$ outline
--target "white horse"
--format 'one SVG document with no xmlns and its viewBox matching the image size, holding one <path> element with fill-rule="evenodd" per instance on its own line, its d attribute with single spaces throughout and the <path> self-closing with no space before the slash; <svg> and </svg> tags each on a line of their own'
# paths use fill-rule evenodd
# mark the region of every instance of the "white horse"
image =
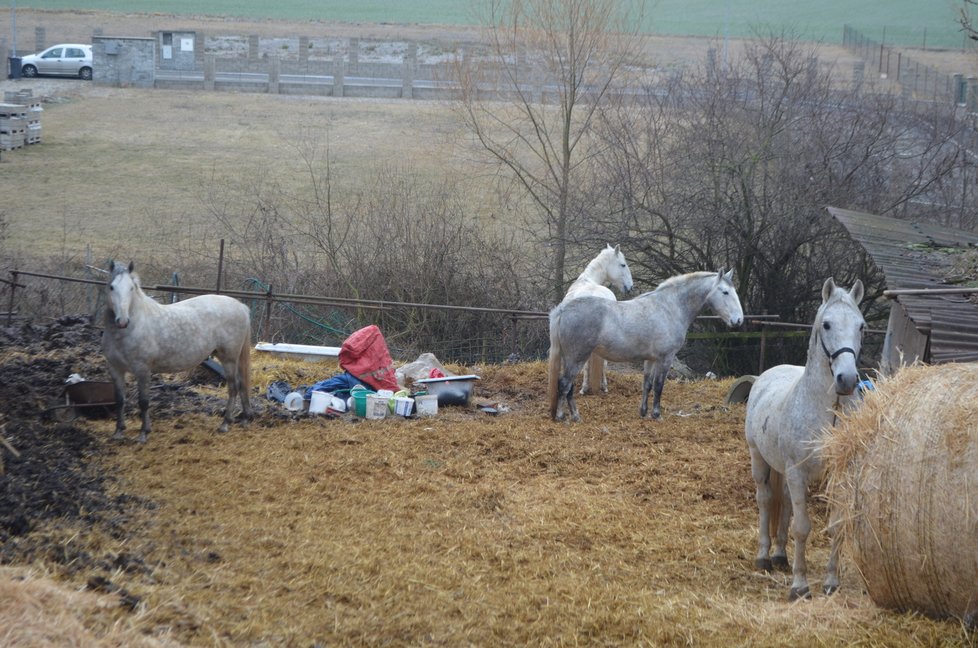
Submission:
<svg viewBox="0 0 978 648">
<path fill-rule="evenodd" d="M 250 384 L 250 345 L 251 331 L 249 310 L 244 304 L 226 295 L 203 295 L 169 305 L 161 305 L 144 293 L 130 263 L 128 267 L 110 261 L 110 277 L 106 287 L 107 305 L 101 346 L 115 387 L 117 417 L 115 439 L 122 439 L 125 428 L 125 380 L 127 372 L 135 375 L 138 386 L 138 400 L 142 421 L 139 442 L 144 444 L 151 429 L 149 415 L 149 381 L 152 373 L 171 373 L 193 368 L 214 353 L 224 368 L 229 394 L 227 407 L 219 431 L 226 432 L 232 419 L 231 412 L 235 398 L 240 396 L 243 418 L 247 421 L 251 415 L 249 398 Z"/>
<path fill-rule="evenodd" d="M 568 289 L 561 303 L 585 296 L 594 296 L 616 301 L 615 293 L 607 286 L 613 286 L 623 293 L 630 293 L 633 287 L 633 279 L 628 265 L 619 245 L 613 247 L 609 244 L 594 259 L 590 261 L 584 270 Z M 592 393 L 591 384 L 600 384 L 601 392 L 607 392 L 606 361 L 593 354 L 586 364 L 580 394 Z"/>
<path fill-rule="evenodd" d="M 661 394 L 667 374 L 678 351 L 684 343 L 688 329 L 699 312 L 707 305 L 731 327 L 739 327 L 743 321 L 742 307 L 731 280 L 732 272 L 721 272 L 697 272 L 671 277 L 654 290 L 627 301 L 612 301 L 594 296 L 582 297 L 559 305 L 550 312 L 549 391 L 551 417 L 558 421 L 564 418 L 563 406 L 566 401 L 572 420 L 579 421 L 580 416 L 573 398 L 574 380 L 589 356 L 594 353 L 616 362 L 644 360 L 643 396 L 639 415 L 644 418 L 648 413 L 648 392 L 654 391 L 652 418 L 659 418 Z"/>
<path fill-rule="evenodd" d="M 820 449 L 820 436 L 834 426 L 837 415 L 835 409 L 850 406 L 858 381 L 857 364 L 865 322 L 858 306 L 865 292 L 859 279 L 848 292 L 828 278 L 822 288 L 822 303 L 815 317 L 805 366 L 779 365 L 764 371 L 752 385 L 747 404 L 745 434 L 750 453 L 752 474 L 756 487 L 756 499 L 759 511 L 759 548 L 755 563 L 758 569 L 769 571 L 775 567 L 786 569 L 788 565 L 786 550 L 789 523 L 793 513 L 794 559 L 790 598 L 810 597 L 805 551 L 811 525 L 807 509 L 807 489 L 821 476 L 823 468 Z M 828 595 L 838 589 L 838 538 L 831 523 L 832 544 L 823 591 Z M 772 533 L 776 534 L 775 552 L 769 557 Z M 790 497 L 790 505 L 784 505 L 784 496 Z"/>
</svg>

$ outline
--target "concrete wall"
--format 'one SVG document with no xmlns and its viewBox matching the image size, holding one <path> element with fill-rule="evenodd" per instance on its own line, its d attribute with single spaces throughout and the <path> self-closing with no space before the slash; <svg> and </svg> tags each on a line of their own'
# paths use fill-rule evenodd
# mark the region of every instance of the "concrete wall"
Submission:
<svg viewBox="0 0 978 648">
<path fill-rule="evenodd" d="M 163 30 L 154 33 L 158 43 L 158 52 L 157 61 L 160 69 L 191 70 L 197 68 L 197 54 L 204 49 L 198 46 L 198 40 L 202 40 L 195 31 Z"/>
<path fill-rule="evenodd" d="M 121 37 L 93 36 L 92 40 L 93 58 L 93 84 L 121 87 L 143 87 L 152 88 L 155 84 L 156 58 L 156 38 Z"/>
</svg>

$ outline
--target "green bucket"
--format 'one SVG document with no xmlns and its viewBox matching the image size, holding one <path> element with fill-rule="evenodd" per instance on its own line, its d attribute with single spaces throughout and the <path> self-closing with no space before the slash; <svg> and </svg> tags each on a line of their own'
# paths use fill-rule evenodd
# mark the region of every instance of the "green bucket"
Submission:
<svg viewBox="0 0 978 648">
<path fill-rule="evenodd" d="M 354 389 L 350 392 L 353 399 L 354 409 L 355 415 L 362 418 L 366 418 L 366 409 L 367 395 L 376 393 L 372 391 L 364 389 Z"/>
</svg>

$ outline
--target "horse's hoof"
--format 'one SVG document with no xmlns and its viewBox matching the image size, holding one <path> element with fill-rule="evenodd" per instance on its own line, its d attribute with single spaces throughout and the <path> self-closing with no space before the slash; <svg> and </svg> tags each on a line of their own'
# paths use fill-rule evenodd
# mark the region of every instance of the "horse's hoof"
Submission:
<svg viewBox="0 0 978 648">
<path fill-rule="evenodd" d="M 772 560 L 774 568 L 779 571 L 790 571 L 790 565 L 788 561 L 786 556 L 782 555 L 775 555 Z"/>
<path fill-rule="evenodd" d="M 571 417 L 571 421 L 575 423 L 579 422 L 582 420 L 580 415 L 574 415 Z"/>
<path fill-rule="evenodd" d="M 111 440 L 114 441 L 123 441 L 125 437 L 124 438 L 124 433 L 122 430 L 118 430 L 112 435 Z"/>
<path fill-rule="evenodd" d="M 789 601 L 794 601 L 800 599 L 811 599 L 812 597 L 809 587 L 806 586 L 800 589 L 792 587 L 789 594 Z"/>
<path fill-rule="evenodd" d="M 768 572 L 773 571 L 773 567 L 772 562 L 770 558 L 757 558 L 755 561 L 755 568 L 761 571 Z"/>
<path fill-rule="evenodd" d="M 825 584 L 827 585 L 823 585 L 823 591 L 826 596 L 830 596 L 839 590 L 839 585 L 831 585 Z"/>
<path fill-rule="evenodd" d="M 137 439 L 139 444 L 144 444 L 147 442 L 148 436 L 146 433 L 142 432 Z"/>
<path fill-rule="evenodd" d="M 229 429 L 227 422 L 224 422 L 218 429 L 218 433 L 227 433 Z"/>
</svg>

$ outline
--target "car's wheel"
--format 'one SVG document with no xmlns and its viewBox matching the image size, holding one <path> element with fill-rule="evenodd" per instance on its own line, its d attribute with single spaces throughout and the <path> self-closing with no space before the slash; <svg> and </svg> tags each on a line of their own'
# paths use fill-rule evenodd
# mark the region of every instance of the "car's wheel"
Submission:
<svg viewBox="0 0 978 648">
<path fill-rule="evenodd" d="M 37 76 L 37 68 L 34 66 L 29 64 L 22 67 L 22 76 L 25 77 L 32 78 Z"/>
<path fill-rule="evenodd" d="M 82 67 L 79 72 L 79 77 L 84 80 L 92 80 L 92 68 L 88 67 Z"/>
</svg>

